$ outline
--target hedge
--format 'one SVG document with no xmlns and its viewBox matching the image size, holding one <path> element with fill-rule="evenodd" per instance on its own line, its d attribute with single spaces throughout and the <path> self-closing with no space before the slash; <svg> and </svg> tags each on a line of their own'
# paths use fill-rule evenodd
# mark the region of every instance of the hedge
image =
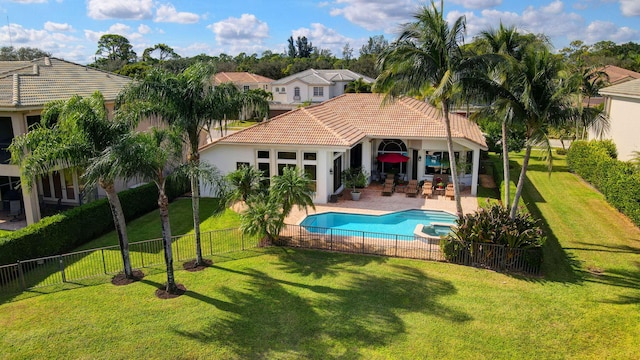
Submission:
<svg viewBox="0 0 640 360">
<path fill-rule="evenodd" d="M 58 254 L 69 251 L 98 237 L 114 229 L 112 214 L 107 199 L 101 199 L 52 216 L 46 217 L 36 223 L 16 231 L 4 238 L 0 239 L 0 265 L 11 263 L 21 260 L 31 259 Z M 157 205 L 158 193 L 155 184 L 151 183 L 137 188 L 120 192 L 119 196 L 126 220 L 129 221 L 156 209 Z M 185 183 L 167 182 L 167 195 L 171 201 L 187 191 Z"/>
<path fill-rule="evenodd" d="M 617 153 L 615 146 L 611 141 L 576 141 L 572 143 L 567 156 L 567 161 L 569 168 L 600 191 L 611 205 L 630 218 L 636 225 L 640 227 L 640 171 L 629 163 L 620 161 L 615 158 Z"/>
</svg>

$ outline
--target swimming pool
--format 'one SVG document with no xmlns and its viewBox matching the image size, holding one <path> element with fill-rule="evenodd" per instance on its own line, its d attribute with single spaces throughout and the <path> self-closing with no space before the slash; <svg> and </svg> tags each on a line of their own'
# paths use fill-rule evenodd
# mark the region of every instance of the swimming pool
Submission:
<svg viewBox="0 0 640 360">
<path fill-rule="evenodd" d="M 331 212 L 309 215 L 299 224 L 309 231 L 315 233 L 326 233 L 331 229 L 347 230 L 399 235 L 414 236 L 414 230 L 418 224 L 429 225 L 436 223 L 432 228 L 433 232 L 432 236 L 446 235 L 450 232 L 450 228 L 447 224 L 455 225 L 456 220 L 456 216 L 446 212 L 433 210 L 407 210 L 381 215 L 372 215 Z"/>
</svg>

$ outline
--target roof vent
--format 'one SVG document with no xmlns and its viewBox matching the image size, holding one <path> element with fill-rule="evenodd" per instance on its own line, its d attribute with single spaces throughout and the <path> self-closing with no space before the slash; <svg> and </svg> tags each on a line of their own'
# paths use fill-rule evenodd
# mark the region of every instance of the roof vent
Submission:
<svg viewBox="0 0 640 360">
<path fill-rule="evenodd" d="M 12 101 L 13 105 L 17 105 L 16 106 L 20 104 L 20 92 L 19 81 L 20 79 L 19 74 L 13 74 L 13 94 Z"/>
<path fill-rule="evenodd" d="M 38 64 L 33 64 L 33 75 L 39 75 L 39 68 Z"/>
<path fill-rule="evenodd" d="M 44 60 L 45 67 L 46 66 L 51 66 L 51 61 L 49 57 L 45 57 Z"/>
</svg>

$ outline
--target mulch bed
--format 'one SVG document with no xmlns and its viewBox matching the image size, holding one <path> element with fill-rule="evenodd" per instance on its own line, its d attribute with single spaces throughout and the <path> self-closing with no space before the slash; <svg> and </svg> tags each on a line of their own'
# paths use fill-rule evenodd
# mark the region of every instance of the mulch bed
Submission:
<svg viewBox="0 0 640 360">
<path fill-rule="evenodd" d="M 160 298 L 161 299 L 171 299 L 176 298 L 182 295 L 187 291 L 185 286 L 182 284 L 176 284 L 178 291 L 175 293 L 170 293 L 166 291 L 166 287 L 161 288 L 157 289 L 155 293 L 156 297 Z"/>
<path fill-rule="evenodd" d="M 124 272 L 119 273 L 112 278 L 111 281 L 112 284 L 117 286 L 121 286 L 130 284 L 134 282 L 136 282 L 144 278 L 144 273 L 140 270 L 134 269 L 132 272 L 133 278 L 127 278 L 124 273 Z"/>
<path fill-rule="evenodd" d="M 208 267 L 212 266 L 213 263 L 212 260 L 207 259 L 203 259 L 204 264 L 196 265 L 196 260 L 194 259 L 183 264 L 184 271 L 185 270 L 191 272 L 195 272 L 203 270 Z"/>
</svg>

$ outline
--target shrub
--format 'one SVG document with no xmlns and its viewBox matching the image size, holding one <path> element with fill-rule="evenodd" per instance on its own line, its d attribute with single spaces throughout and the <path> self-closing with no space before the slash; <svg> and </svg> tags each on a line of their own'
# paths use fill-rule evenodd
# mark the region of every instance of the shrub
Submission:
<svg viewBox="0 0 640 360">
<path fill-rule="evenodd" d="M 11 263 L 18 261 L 58 254 L 71 250 L 97 237 L 114 229 L 113 220 L 109 204 L 106 199 L 101 199 L 52 216 L 46 217 L 36 223 L 14 232 L 5 238 L 0 244 L 0 265 Z M 130 221 L 157 208 L 157 187 L 153 184 L 149 184 L 136 188 L 120 192 L 119 196 L 126 220 Z M 173 199 L 186 191 L 182 183 L 167 182 L 168 196 Z"/>
<path fill-rule="evenodd" d="M 567 150 L 565 149 L 560 148 L 556 149 L 556 154 L 561 155 L 565 155 L 567 154 Z"/>
<path fill-rule="evenodd" d="M 620 161 L 615 159 L 617 152 L 613 143 L 608 141 L 576 141 L 571 146 L 567 158 L 569 168 L 600 191 L 611 205 L 629 217 L 636 225 L 640 227 L 640 172 L 633 164 Z"/>
</svg>

